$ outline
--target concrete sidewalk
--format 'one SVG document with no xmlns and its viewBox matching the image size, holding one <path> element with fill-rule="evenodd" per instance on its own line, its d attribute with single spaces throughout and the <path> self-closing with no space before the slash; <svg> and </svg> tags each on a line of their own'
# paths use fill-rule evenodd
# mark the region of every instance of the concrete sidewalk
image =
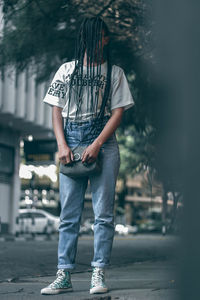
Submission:
<svg viewBox="0 0 200 300">
<path fill-rule="evenodd" d="M 119 267 L 110 267 L 106 272 L 106 282 L 109 288 L 109 292 L 101 295 L 90 295 L 89 292 L 91 270 L 80 272 L 74 272 L 72 275 L 72 282 L 74 291 L 62 294 L 52 296 L 40 294 L 40 290 L 54 280 L 56 276 L 40 277 L 22 277 L 5 282 L 0 283 L 0 299 L 3 300 L 22 299 L 26 300 L 33 299 L 45 299 L 46 296 L 49 299 L 71 299 L 84 300 L 88 299 L 105 300 L 109 299 L 138 300 L 174 300 L 178 299 L 178 292 L 177 283 L 175 277 L 175 266 L 173 262 L 165 261 L 150 261 L 140 262 Z"/>
</svg>

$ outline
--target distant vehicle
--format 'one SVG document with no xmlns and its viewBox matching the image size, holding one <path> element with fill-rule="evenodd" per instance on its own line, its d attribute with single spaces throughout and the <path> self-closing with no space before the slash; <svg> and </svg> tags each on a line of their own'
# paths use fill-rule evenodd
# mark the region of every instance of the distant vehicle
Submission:
<svg viewBox="0 0 200 300">
<path fill-rule="evenodd" d="M 115 233 L 119 234 L 120 235 L 135 234 L 138 232 L 138 228 L 135 224 L 135 226 L 127 225 L 120 224 L 116 224 L 115 227 Z"/>
<path fill-rule="evenodd" d="M 157 220 L 156 220 L 149 219 L 145 220 L 141 223 L 138 226 L 138 230 L 140 233 L 155 232 L 162 232 L 162 222 Z"/>
<path fill-rule="evenodd" d="M 87 234 L 92 235 L 94 231 L 94 220 L 92 219 L 86 219 L 80 227 L 79 235 L 80 234 L 81 235 L 83 234 Z"/>
<path fill-rule="evenodd" d="M 117 224 L 115 226 L 115 234 L 123 235 L 132 234 L 136 234 L 138 231 L 138 227 L 137 225 L 133 226 L 129 225 Z M 86 219 L 82 225 L 81 225 L 79 233 L 80 235 L 85 234 L 93 234 L 94 232 L 94 220 L 92 219 Z"/>
<path fill-rule="evenodd" d="M 49 234 L 53 233 L 58 232 L 58 230 L 60 222 L 60 218 L 53 215 L 43 210 L 39 209 L 19 209 L 19 214 L 17 218 L 16 219 L 16 223 L 17 227 L 16 234 L 17 235 L 21 233 L 38 233 Z"/>
<path fill-rule="evenodd" d="M 131 226 L 133 225 L 126 225 L 126 226 L 128 229 L 128 234 L 134 234 L 138 233 L 138 226 L 136 225 Z"/>
</svg>

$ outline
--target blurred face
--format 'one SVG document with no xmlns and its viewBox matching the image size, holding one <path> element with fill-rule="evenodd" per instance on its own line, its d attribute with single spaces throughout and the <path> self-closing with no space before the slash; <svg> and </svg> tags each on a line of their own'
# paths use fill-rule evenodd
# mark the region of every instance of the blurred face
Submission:
<svg viewBox="0 0 200 300">
<path fill-rule="evenodd" d="M 103 56 L 103 52 L 104 46 L 108 44 L 109 42 L 109 38 L 107 35 L 106 37 L 103 29 L 102 34 L 102 44 L 99 40 L 99 49 L 98 50 L 100 51 L 102 58 Z M 96 55 L 97 57 L 97 48 L 95 53 Z"/>
<path fill-rule="evenodd" d="M 99 40 L 99 48 L 98 50 L 99 52 L 97 56 L 97 49 L 96 47 L 95 56 L 95 60 L 93 61 L 97 61 L 97 59 L 99 56 L 102 57 L 101 61 L 102 59 L 103 61 L 103 52 L 104 46 L 108 44 L 109 42 L 109 36 L 105 36 L 105 33 L 103 29 L 102 32 L 102 44 Z M 87 50 L 86 50 L 84 58 L 85 66 L 86 64 Z"/>
<path fill-rule="evenodd" d="M 106 46 L 109 42 L 109 36 L 105 36 L 105 33 L 103 29 L 102 34 L 102 50 L 105 44 Z"/>
</svg>

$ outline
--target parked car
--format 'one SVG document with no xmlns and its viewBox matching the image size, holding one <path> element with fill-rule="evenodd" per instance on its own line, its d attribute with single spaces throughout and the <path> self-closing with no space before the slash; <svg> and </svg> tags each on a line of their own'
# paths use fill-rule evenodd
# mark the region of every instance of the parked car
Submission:
<svg viewBox="0 0 200 300">
<path fill-rule="evenodd" d="M 116 224 L 115 227 L 115 233 L 119 234 L 120 235 L 135 234 L 138 232 L 138 228 L 135 224 L 135 226 L 127 225 L 120 224 Z"/>
<path fill-rule="evenodd" d="M 59 225 L 60 221 L 60 218 L 53 215 L 43 210 L 39 209 L 19 209 L 19 214 L 16 220 L 17 227 L 16 232 L 17 236 L 20 233 L 44 233 L 49 234 L 53 233 L 58 232 Z"/>
<path fill-rule="evenodd" d="M 137 225 L 131 226 L 132 225 L 115 224 L 115 234 L 123 235 L 132 234 L 136 234 L 138 231 L 138 227 Z M 93 234 L 94 230 L 94 220 L 92 219 L 86 219 L 82 225 L 81 225 L 79 234 Z"/>
<path fill-rule="evenodd" d="M 138 229 L 139 233 L 157 232 L 162 232 L 162 221 L 156 220 L 148 219 L 146 220 L 145 220 L 138 225 Z"/>
</svg>

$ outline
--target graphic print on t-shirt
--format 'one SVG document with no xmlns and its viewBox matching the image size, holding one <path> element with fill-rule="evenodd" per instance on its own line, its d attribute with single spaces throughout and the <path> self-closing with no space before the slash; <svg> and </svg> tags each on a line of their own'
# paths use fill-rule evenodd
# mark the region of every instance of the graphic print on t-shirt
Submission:
<svg viewBox="0 0 200 300">
<path fill-rule="evenodd" d="M 48 90 L 48 94 L 53 96 L 55 97 L 64 98 L 66 93 L 66 85 L 62 82 L 59 80 L 57 80 L 51 84 Z"/>
<path fill-rule="evenodd" d="M 74 76 L 74 77 L 71 84 L 72 84 L 72 87 L 77 86 L 83 86 L 96 87 L 96 90 L 100 88 L 103 89 L 104 89 L 106 82 L 106 77 L 103 75 L 98 75 L 91 77 L 86 74 L 81 77 L 81 75 L 78 75 Z M 66 89 L 68 88 L 71 77 L 71 74 L 68 74 L 65 78 L 65 80 L 66 84 L 59 80 L 57 80 L 50 85 L 48 92 L 48 94 L 53 96 L 58 97 L 64 98 L 66 93 Z"/>
<path fill-rule="evenodd" d="M 90 76 L 86 74 L 84 74 L 81 78 L 81 75 L 75 75 L 73 80 L 72 81 L 72 86 L 91 86 L 96 86 L 102 89 L 104 88 L 106 82 L 106 78 L 105 76 L 101 74 L 101 75 Z M 68 84 L 70 80 L 72 75 L 70 74 L 68 74 L 65 78 L 65 79 Z"/>
</svg>

